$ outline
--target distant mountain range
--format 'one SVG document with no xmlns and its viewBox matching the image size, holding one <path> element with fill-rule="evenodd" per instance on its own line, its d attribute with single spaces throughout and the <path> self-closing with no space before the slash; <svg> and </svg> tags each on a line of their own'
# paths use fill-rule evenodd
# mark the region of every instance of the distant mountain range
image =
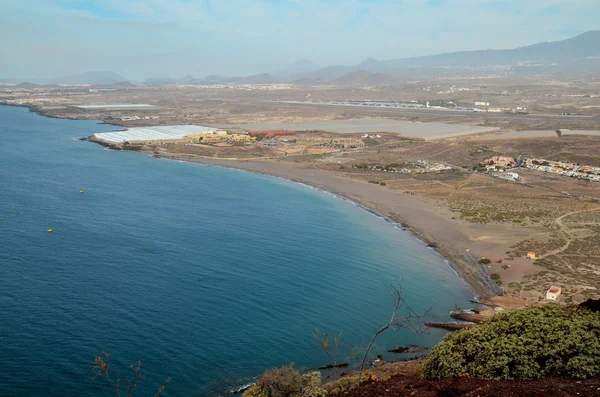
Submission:
<svg viewBox="0 0 600 397">
<path fill-rule="evenodd" d="M 378 61 L 374 59 L 368 59 L 355 66 L 330 66 L 307 73 L 300 77 L 327 80 L 338 79 L 347 74 L 362 71 L 373 73 L 381 73 L 394 76 L 421 77 L 453 75 L 457 76 L 491 74 L 527 75 L 544 73 L 551 74 L 575 74 L 600 73 L 600 31 L 589 31 L 573 38 L 561 41 L 539 43 L 533 45 L 507 50 L 491 50 L 465 51 L 428 56 Z"/>
<path fill-rule="evenodd" d="M 353 66 L 341 65 L 328 66 L 320 68 L 308 60 L 299 60 L 285 69 L 276 71 L 271 74 L 264 73 L 244 78 L 237 77 L 231 78 L 220 76 L 197 80 L 198 83 L 206 84 L 217 83 L 261 83 L 288 82 L 306 85 L 312 85 L 324 83 L 344 86 L 355 85 L 394 85 L 400 83 L 405 78 L 447 76 L 459 77 L 489 75 L 526 76 L 543 74 L 550 75 L 580 75 L 600 73 L 600 31 L 590 31 L 575 37 L 560 41 L 540 43 L 508 50 L 490 50 L 464 51 L 427 56 L 386 60 L 379 61 L 371 58 Z"/>
<path fill-rule="evenodd" d="M 543 75 L 562 76 L 577 76 L 600 73 L 600 31 L 590 31 L 575 37 L 560 41 L 540 43 L 508 50 L 489 50 L 465 51 L 418 57 L 383 60 L 368 59 L 354 66 L 339 65 L 319 67 L 307 59 L 297 61 L 285 69 L 243 77 L 230 77 L 213 75 L 198 79 L 188 74 L 180 78 L 151 78 L 144 81 L 143 85 L 196 84 L 221 84 L 226 83 L 249 84 L 292 83 L 306 85 L 330 84 L 343 86 L 362 85 L 384 86 L 399 84 L 404 78 L 453 77 L 492 75 L 521 76 Z M 75 84 L 106 85 L 123 84 L 127 79 L 113 72 L 107 71 L 91 72 L 44 81 L 45 84 Z M 42 81 L 34 80 L 37 84 Z"/>
</svg>

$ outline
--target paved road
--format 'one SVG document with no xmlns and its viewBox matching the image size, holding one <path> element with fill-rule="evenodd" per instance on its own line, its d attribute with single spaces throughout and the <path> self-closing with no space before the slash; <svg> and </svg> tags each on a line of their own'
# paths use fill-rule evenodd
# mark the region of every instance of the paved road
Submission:
<svg viewBox="0 0 600 397">
<path fill-rule="evenodd" d="M 571 125 L 575 123 L 579 125 L 588 127 L 597 126 L 600 122 L 600 116 L 576 116 L 544 114 L 515 114 L 493 113 L 482 113 L 459 111 L 452 111 L 429 109 L 414 109 L 373 107 L 346 105 L 333 105 L 313 103 L 296 103 L 264 101 L 259 103 L 263 106 L 279 108 L 318 108 L 327 109 L 336 108 L 345 109 L 355 114 L 360 115 L 371 116 L 375 115 L 382 116 L 411 117 L 418 116 L 420 120 L 442 121 L 457 122 L 462 121 L 468 123 L 468 119 L 485 119 L 499 124 L 497 126 L 503 126 L 500 122 L 512 121 L 522 123 L 527 123 L 531 125 L 547 123 L 549 118 L 553 120 L 559 127 L 563 125 Z"/>
</svg>

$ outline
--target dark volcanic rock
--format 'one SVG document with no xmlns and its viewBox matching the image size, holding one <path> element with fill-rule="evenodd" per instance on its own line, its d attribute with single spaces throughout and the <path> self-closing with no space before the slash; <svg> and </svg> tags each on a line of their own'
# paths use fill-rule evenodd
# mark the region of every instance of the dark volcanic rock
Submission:
<svg viewBox="0 0 600 397">
<path fill-rule="evenodd" d="M 440 323 L 432 322 L 428 322 L 423 324 L 428 327 L 429 327 L 445 329 L 451 331 L 453 331 L 466 328 L 471 328 L 477 326 L 477 324 L 471 323 L 458 323 L 450 322 Z"/>
<path fill-rule="evenodd" d="M 600 299 L 595 300 L 590 298 L 587 301 L 580 304 L 579 307 L 588 309 L 594 312 L 600 312 Z"/>
<path fill-rule="evenodd" d="M 407 345 L 405 346 L 398 346 L 388 350 L 388 352 L 397 353 L 417 353 L 424 352 L 428 350 L 428 348 L 426 347 L 415 345 Z"/>
<path fill-rule="evenodd" d="M 346 367 L 350 364 L 346 363 L 340 363 L 338 364 L 331 364 L 320 366 L 319 365 L 318 369 L 321 370 L 336 368 L 341 368 Z"/>
</svg>

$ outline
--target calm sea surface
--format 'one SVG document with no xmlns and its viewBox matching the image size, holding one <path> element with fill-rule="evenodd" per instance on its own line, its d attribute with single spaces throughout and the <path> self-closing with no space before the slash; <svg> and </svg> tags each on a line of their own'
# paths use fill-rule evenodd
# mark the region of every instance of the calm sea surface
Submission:
<svg viewBox="0 0 600 397">
<path fill-rule="evenodd" d="M 137 153 L 112 151 L 77 139 L 94 133 L 116 129 L 96 122 L 49 119 L 20 108 L 0 106 L 0 396 L 55 396 L 112 395 L 102 380 L 91 381 L 93 360 L 102 349 L 110 355 L 112 366 L 124 370 L 140 359 L 145 377 L 135 395 L 150 396 L 169 375 L 173 378 L 166 388 L 165 396 L 219 396 L 226 389 L 249 381 L 268 367 L 295 362 L 301 369 L 328 362 L 310 333 L 314 326 L 329 334 L 344 330 L 338 355 L 344 361 L 365 346 L 374 330 L 388 319 L 392 301 L 384 286 L 400 280 L 412 305 L 419 310 L 435 304 L 435 311 L 443 320 L 456 303 L 465 305 L 472 294 L 443 259 L 408 233 L 340 198 L 280 179 L 221 168 L 156 159 Z M 374 355 L 396 344 L 435 344 L 444 334 L 438 330 L 422 336 L 403 330 L 382 336 L 373 349 Z"/>
</svg>

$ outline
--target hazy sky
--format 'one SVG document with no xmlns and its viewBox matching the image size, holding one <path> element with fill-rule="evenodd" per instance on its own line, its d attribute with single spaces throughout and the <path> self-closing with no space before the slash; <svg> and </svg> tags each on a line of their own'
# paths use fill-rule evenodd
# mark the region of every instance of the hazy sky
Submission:
<svg viewBox="0 0 600 397">
<path fill-rule="evenodd" d="M 336 64 L 355 64 L 367 58 L 388 59 L 464 50 L 514 47 L 538 42 L 564 39 L 586 31 L 600 29 L 600 0 L 217 0 L 0 0 L 0 78 L 54 77 L 96 70 L 111 70 L 131 79 L 168 76 L 177 77 L 187 74 L 202 77 L 209 74 L 244 75 L 277 70 L 299 59 L 308 59 L 321 66 Z"/>
</svg>

